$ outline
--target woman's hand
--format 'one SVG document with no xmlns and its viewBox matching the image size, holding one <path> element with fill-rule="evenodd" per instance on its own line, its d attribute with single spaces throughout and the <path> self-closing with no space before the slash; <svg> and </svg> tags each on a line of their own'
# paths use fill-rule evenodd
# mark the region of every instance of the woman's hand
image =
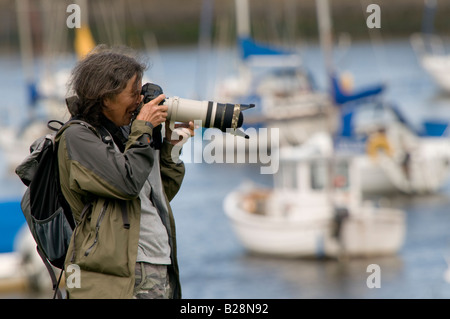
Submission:
<svg viewBox="0 0 450 319">
<path fill-rule="evenodd" d="M 163 93 L 149 102 L 143 105 L 139 113 L 136 118 L 138 120 L 143 120 L 151 123 L 155 127 L 162 123 L 166 121 L 167 116 L 168 106 L 164 105 L 158 105 L 166 98 Z"/>
<path fill-rule="evenodd" d="M 166 119 L 165 126 L 165 137 L 172 145 L 176 145 L 181 147 L 186 142 L 188 138 L 195 135 L 194 128 L 194 123 L 195 122 L 191 121 L 188 123 L 177 123 L 176 122 L 174 131 L 173 132 L 170 128 L 170 121 Z"/>
</svg>

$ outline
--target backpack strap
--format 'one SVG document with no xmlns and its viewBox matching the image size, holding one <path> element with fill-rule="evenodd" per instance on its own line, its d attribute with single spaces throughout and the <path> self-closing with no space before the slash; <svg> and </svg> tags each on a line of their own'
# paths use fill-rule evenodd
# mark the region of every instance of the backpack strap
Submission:
<svg viewBox="0 0 450 319">
<path fill-rule="evenodd" d="M 57 299 L 55 298 L 58 297 L 58 299 L 62 299 L 62 295 L 59 289 L 59 287 L 61 282 L 62 276 L 64 272 L 64 270 L 63 268 L 60 272 L 60 274 L 57 282 L 55 291 L 53 297 L 53 299 Z"/>
<path fill-rule="evenodd" d="M 126 201 L 122 200 L 120 203 L 121 209 L 121 213 L 123 222 L 123 226 L 125 229 L 129 229 L 130 228 L 130 224 L 128 216 L 127 206 L 126 205 Z"/>
<path fill-rule="evenodd" d="M 100 138 L 101 138 L 104 143 L 112 145 L 113 141 L 112 137 L 108 131 L 103 127 L 96 128 L 87 122 L 76 118 L 72 118 L 65 123 L 58 120 L 52 120 L 48 121 L 47 126 L 50 129 L 57 132 L 55 138 L 54 136 L 56 142 L 58 140 L 65 129 L 74 124 L 79 124 L 84 126 L 88 128 L 93 132 Z M 53 127 L 53 122 L 59 124 L 59 128 Z"/>
<path fill-rule="evenodd" d="M 65 129 L 74 124 L 79 124 L 84 126 L 88 128 L 92 131 L 98 136 L 101 137 L 101 135 L 95 127 L 85 121 L 71 118 L 73 119 L 71 119 L 65 123 L 55 120 L 50 120 L 47 125 L 50 129 L 55 130 L 55 128 L 50 125 L 51 123 L 55 122 L 60 124 L 61 125 L 59 129 L 56 129 L 57 133 L 57 137 L 58 137 L 63 133 Z"/>
<path fill-rule="evenodd" d="M 56 275 L 54 270 L 53 268 L 47 259 L 39 246 L 37 244 L 36 249 L 39 255 L 43 261 L 47 269 L 52 281 L 53 290 L 55 291 L 53 297 L 53 299 L 62 299 L 62 295 L 60 289 L 59 291 L 59 286 L 61 279 L 63 271 L 62 269 L 58 280 L 56 279 Z"/>
<path fill-rule="evenodd" d="M 64 123 L 57 120 L 49 120 L 47 123 L 47 127 L 54 132 L 49 134 L 39 139 L 41 145 L 45 139 L 51 140 L 54 152 L 57 149 L 60 136 L 64 131 L 65 129 L 74 124 L 79 124 L 88 128 L 92 131 L 105 143 L 110 143 L 107 141 L 112 141 L 112 137 L 106 133 L 96 129 L 87 122 L 76 119 L 72 119 Z M 37 245 L 36 249 L 44 264 L 50 276 L 52 283 L 52 287 L 54 291 L 53 299 L 62 299 L 63 297 L 59 287 L 64 270 L 64 266 L 57 279 L 56 272 L 50 261 L 46 256 L 42 248 Z M 60 204 L 64 207 L 64 212 L 68 221 L 76 234 L 78 228 L 72 216 L 69 216 L 65 213 L 71 210 L 65 208 L 64 201 Z M 89 210 L 92 206 L 92 200 L 89 200 L 84 207 L 81 214 L 81 219 L 85 218 Z M 60 191 L 57 196 L 63 196 L 62 192 Z M 55 172 L 59 172 L 57 168 Z M 30 192 L 28 188 L 26 192 Z M 22 178 L 20 174 L 17 175 Z M 28 186 L 29 184 L 23 182 Z M 73 253 L 75 254 L 75 249 Z"/>
<path fill-rule="evenodd" d="M 54 131 L 58 131 L 64 124 L 64 123 L 58 120 L 50 120 L 47 122 L 47 126 L 50 130 Z M 53 123 L 57 123 L 61 126 L 59 128 L 55 128 L 55 127 L 51 125 Z"/>
</svg>

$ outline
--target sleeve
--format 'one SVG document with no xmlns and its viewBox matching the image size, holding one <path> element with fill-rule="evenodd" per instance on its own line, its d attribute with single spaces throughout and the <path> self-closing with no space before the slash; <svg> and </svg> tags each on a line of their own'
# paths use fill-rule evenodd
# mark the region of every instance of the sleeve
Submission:
<svg viewBox="0 0 450 319">
<path fill-rule="evenodd" d="M 66 160 L 68 160 L 70 189 L 83 195 L 90 193 L 99 196 L 117 198 L 127 200 L 138 196 L 150 172 L 154 158 L 154 153 L 150 145 L 150 140 L 152 129 L 142 121 L 135 120 L 132 125 L 127 145 L 124 153 L 117 152 L 112 145 L 106 144 L 93 132 L 88 128 L 82 125 L 73 125 L 66 129 L 62 136 L 64 140 Z"/>
<path fill-rule="evenodd" d="M 169 201 L 173 199 L 179 190 L 183 181 L 185 173 L 185 166 L 183 162 L 179 160 L 179 156 L 181 151 L 181 148 L 174 147 L 170 142 L 164 141 L 162 146 L 160 155 L 161 163 L 161 176 L 164 189 Z"/>
</svg>

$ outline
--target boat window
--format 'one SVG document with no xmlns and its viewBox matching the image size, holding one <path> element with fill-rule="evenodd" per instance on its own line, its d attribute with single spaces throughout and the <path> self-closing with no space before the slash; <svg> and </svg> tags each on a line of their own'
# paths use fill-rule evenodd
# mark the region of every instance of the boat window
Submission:
<svg viewBox="0 0 450 319">
<path fill-rule="evenodd" d="M 279 181 L 281 185 L 281 187 L 286 188 L 297 188 L 297 174 L 296 167 L 295 163 L 285 163 L 285 165 L 281 165 L 279 173 L 280 173 L 279 177 Z"/>
<path fill-rule="evenodd" d="M 333 184 L 334 188 L 343 190 L 347 190 L 349 187 L 349 166 L 348 162 L 342 161 L 341 162 L 337 162 L 334 167 L 333 182 Z"/>
<path fill-rule="evenodd" d="M 311 189 L 316 190 L 320 190 L 325 188 L 327 184 L 327 167 L 326 162 L 322 161 L 317 161 L 319 162 L 315 162 L 311 163 L 311 168 L 310 172 L 311 174 L 310 178 L 311 182 Z"/>
</svg>

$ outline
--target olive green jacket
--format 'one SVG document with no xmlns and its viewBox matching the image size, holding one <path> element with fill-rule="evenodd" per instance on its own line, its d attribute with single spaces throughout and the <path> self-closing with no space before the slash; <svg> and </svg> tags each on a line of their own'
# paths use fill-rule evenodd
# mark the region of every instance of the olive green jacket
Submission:
<svg viewBox="0 0 450 319">
<path fill-rule="evenodd" d="M 144 121 L 134 120 L 124 153 L 115 150 L 113 144 L 105 143 L 90 125 L 71 125 L 61 134 L 57 136 L 60 179 L 62 191 L 72 210 L 77 225 L 72 236 L 65 262 L 65 275 L 68 298 L 132 298 L 135 279 L 135 268 L 140 228 L 140 203 L 139 194 L 150 172 L 154 156 L 158 154 L 150 144 L 152 129 Z M 176 237 L 174 219 L 169 203 L 179 190 L 185 171 L 183 162 L 173 163 L 171 155 L 173 145 L 164 142 L 160 154 L 160 171 L 170 219 L 169 240 L 172 264 L 169 268 L 174 286 L 174 298 L 181 298 L 176 250 Z M 77 277 L 78 268 L 81 276 Z"/>
</svg>

